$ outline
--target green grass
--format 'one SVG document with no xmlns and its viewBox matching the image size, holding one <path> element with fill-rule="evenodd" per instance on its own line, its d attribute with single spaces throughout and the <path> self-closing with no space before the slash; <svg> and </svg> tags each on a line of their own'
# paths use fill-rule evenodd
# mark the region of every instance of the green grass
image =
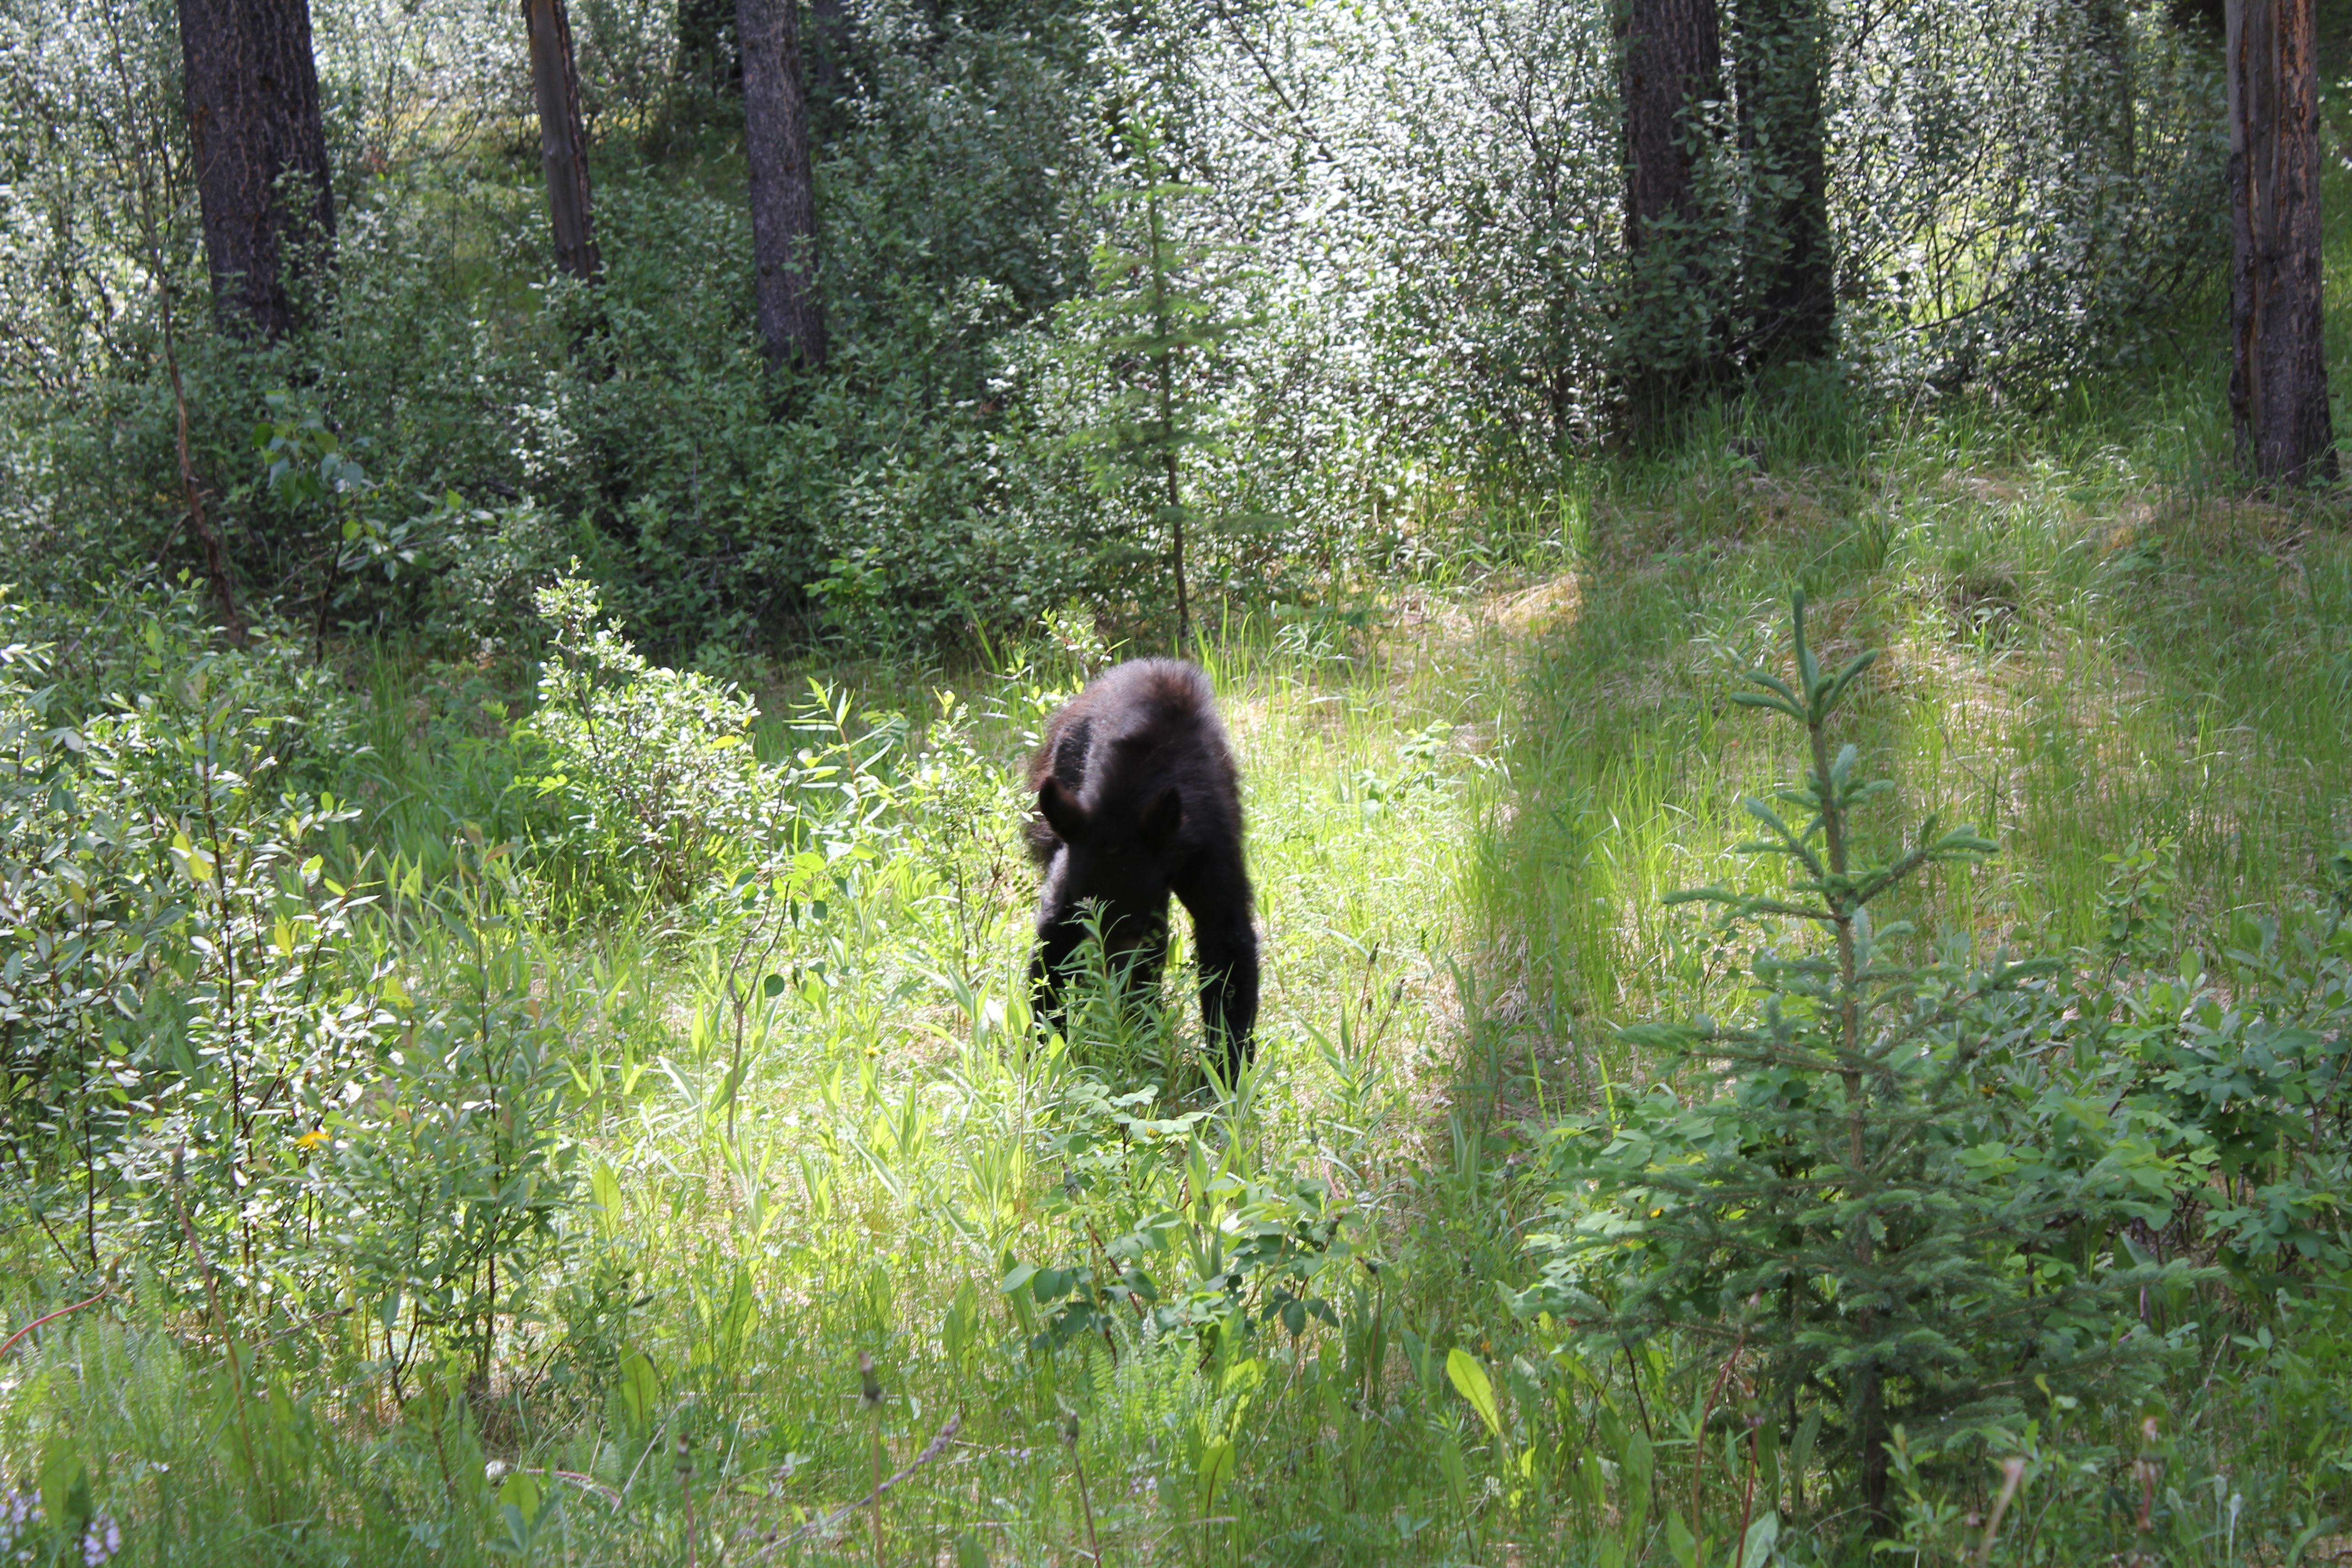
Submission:
<svg viewBox="0 0 2352 1568">
<path fill-rule="evenodd" d="M 1763 475 L 1697 441 L 1684 466 L 1623 474 L 1599 510 L 1592 556 L 1576 574 L 1576 610 L 1529 652 L 1525 700 L 1507 758 L 1520 800 L 1497 828 L 1494 879 L 1481 890 L 1494 943 L 1525 950 L 1518 981 L 1557 1039 L 1687 1004 L 1686 938 L 1657 904 L 1663 891 L 1717 879 L 1741 829 L 1737 799 L 1788 772 L 1791 758 L 1765 752 L 1769 728 L 1727 703 L 1730 677 L 1768 650 L 1790 590 L 1805 588 L 1836 650 L 1885 649 L 1853 736 L 1873 768 L 1903 781 L 1909 799 L 1987 831 L 2007 852 L 1993 867 L 1937 888 L 1932 919 L 2006 941 L 2087 942 L 2110 854 L 2137 844 L 2175 844 L 2189 892 L 2187 926 L 2217 931 L 2225 914 L 2315 887 L 2317 865 L 2352 828 L 2347 614 L 2352 604 L 2352 554 L 2326 504 L 2250 502 L 2212 482 L 2222 430 L 2159 420 L 2132 434 L 2084 416 L 2023 437 L 1953 423 L 1881 443 L 1857 469 L 1776 463 Z"/>
<path fill-rule="evenodd" d="M 1122 1145 L 1085 1085 L 1174 1084 L 1166 1025 L 1043 1052 L 1019 1026 L 1028 891 L 1006 773 L 981 777 L 985 813 L 931 816 L 839 879 L 828 910 L 752 963 L 713 906 L 541 931 L 542 973 L 589 1090 L 574 1098 L 575 1168 L 618 1200 L 569 1209 L 564 1259 L 501 1327 L 498 1375 L 470 1394 L 413 1370 L 399 1410 L 359 1330 L 379 1302 L 254 1321 L 241 1342 L 256 1374 L 240 1405 L 217 1337 L 137 1288 L 13 1352 L 0 1434 L 10 1474 L 29 1479 L 63 1433 L 142 1562 L 480 1561 L 509 1529 L 484 1466 L 531 1472 L 563 1503 L 530 1545 L 547 1563 L 683 1562 L 690 1487 L 698 1561 L 870 1561 L 867 1514 L 803 1539 L 792 1531 L 872 1486 L 876 1424 L 893 1470 L 959 1415 L 953 1444 L 883 1500 L 886 1561 L 1083 1562 L 1088 1528 L 1112 1562 L 1597 1562 L 1629 1505 L 1622 1474 L 1588 1499 L 1574 1465 L 1639 1413 L 1654 1423 L 1661 1497 L 1681 1499 L 1694 1462 L 1664 1405 L 1696 1397 L 1681 1368 L 1580 1367 L 1503 1302 L 1540 1191 L 1521 1164 L 1536 1127 L 1659 1070 L 1616 1041 L 1612 1025 L 1725 1005 L 1735 976 L 1664 892 L 1719 876 L 1739 830 L 1735 800 L 1788 769 L 1761 721 L 1724 702 L 1728 675 L 1769 650 L 1783 595 L 1803 585 L 1835 647 L 1886 647 L 1853 737 L 1911 798 L 1979 824 L 2008 850 L 1990 868 L 1937 885 L 1921 914 L 2005 940 L 2085 942 L 2109 853 L 2138 842 L 2178 844 L 2189 933 L 2313 883 L 2316 860 L 2346 829 L 2352 550 L 2321 510 L 2238 502 L 2210 480 L 2215 434 L 2159 395 L 2137 428 L 1919 421 L 1810 464 L 1802 430 L 1769 433 L 1762 476 L 1703 434 L 1671 459 L 1589 471 L 1573 549 L 1553 508 L 1491 547 L 1518 574 L 1392 603 L 1377 626 L 1231 620 L 1202 645 L 1240 749 L 1269 961 L 1260 1064 L 1237 1106 L 1163 1095 L 1150 1115 L 1210 1112 L 1168 1152 Z M 1008 1264 L 1087 1265 L 1121 1218 L 1185 1205 L 1216 1174 L 1325 1182 L 1359 1253 L 1319 1286 L 1339 1325 L 1149 1340 L 1128 1326 L 1031 1353 L 1035 1321 L 997 1291 Z M 2271 1345 L 2226 1342 L 2186 1400 L 2206 1424 L 2175 1453 L 2244 1497 L 2236 1540 L 2283 1542 L 2341 1502 L 2323 1389 L 2345 1388 L 2333 1344 L 2282 1309 Z M 351 765 L 378 845 L 446 875 L 452 823 L 511 814 L 511 761 L 478 678 L 385 655 L 365 671 L 372 753 Z M 981 753 L 1005 770 L 1076 669 L 1013 659 L 958 679 Z M 745 1011 L 746 1087 L 725 1104 L 737 1027 L 728 982 L 761 967 L 805 978 Z M 1699 1480 L 1716 1559 L 1745 1507 L 1733 1453 Z M 1853 1539 L 1851 1523 L 1781 1497 L 1790 1562 Z M 1499 1440 L 1444 1370 L 1458 1344 L 1498 1389 Z M 59 1304 L 24 1230 L 10 1316 Z M 2136 1412 L 2085 1412 L 2067 1441 L 2116 1442 Z M 880 1369 L 879 1415 L 856 1399 L 859 1352 Z M 2173 1561 L 2225 1561 L 2218 1540 Z"/>
<path fill-rule="evenodd" d="M 1022 1025 L 1029 896 L 1013 772 L 1040 720 L 1082 672 L 1050 645 L 951 673 L 870 663 L 814 672 L 919 723 L 961 700 L 971 756 L 933 747 L 894 769 L 891 826 L 825 872 L 826 912 L 780 931 L 751 929 L 715 894 L 671 906 L 595 905 L 547 867 L 524 880 L 530 1005 L 565 1041 L 573 1194 L 558 1251 L 502 1319 L 489 1384 L 409 1367 L 394 1399 L 376 1299 L 237 1303 L 235 1362 L 182 1254 L 127 1258 L 106 1301 L 32 1335 L 0 1365 L 0 1471 L 22 1487 L 76 1456 L 136 1562 L 681 1563 L 724 1561 L 871 1562 L 870 1516 L 794 1535 L 873 1483 L 919 1455 L 953 1415 L 953 1443 L 882 1500 L 883 1559 L 899 1563 L 1609 1563 L 1635 1504 L 1629 1436 L 1650 1433 L 1661 1500 L 1635 1549 L 1675 1559 L 1658 1520 L 1695 1494 L 1707 1562 L 1759 1508 L 1778 1504 L 1784 1563 L 1856 1552 L 1855 1523 L 1815 1474 L 1750 1495 L 1719 1423 L 1704 1463 L 1692 1439 L 1718 1367 L 1580 1363 L 1506 1303 L 1543 1200 L 1541 1131 L 1665 1070 L 1622 1043 L 1615 1026 L 1735 1005 L 1737 970 L 1667 891 L 1723 878 L 1744 830 L 1737 801 L 1790 771 L 1770 724 L 1726 700 L 1737 672 L 1772 650 L 1790 590 L 1803 587 L 1832 652 L 1884 648 L 1851 737 L 1920 811 L 1975 823 L 2005 848 L 1988 868 L 1930 881 L 1913 912 L 1932 927 L 2041 948 L 2092 942 L 2112 855 L 2139 844 L 2177 849 L 2184 946 L 2321 884 L 2320 862 L 2352 829 L 2352 550 L 2335 498 L 2249 501 L 2231 479 L 2219 376 L 2192 364 L 2021 414 L 1973 405 L 1874 413 L 1800 385 L 1702 421 L 1663 454 L 1590 464 L 1496 494 L 1420 497 L 1421 575 L 1362 587 L 1356 614 L 1227 618 L 1201 642 L 1240 751 L 1268 967 L 1259 1066 L 1234 1103 L 1201 1093 L 1179 1061 L 1195 1019 L 1097 1020 L 1068 1052 L 1046 1050 Z M 2281 1561 L 2311 1522 L 2348 1512 L 2341 1307 L 2323 1291 L 2308 1301 L 2211 1302 L 2207 1357 L 2168 1392 L 2167 1562 Z M 1123 1226 L 1161 1212 L 1249 1226 L 1243 1200 L 1282 1176 L 1324 1183 L 1349 1246 L 1314 1285 L 1337 1323 L 1149 1337 L 1129 1323 L 1034 1352 L 1039 1313 L 998 1290 L 1011 1266 L 1097 1267 Z M 530 828 L 508 730 L 520 682 L 388 646 L 354 654 L 363 752 L 331 763 L 365 847 L 446 887 L 469 822 L 500 842 Z M 2054 1415 L 1997 1562 L 2065 1561 L 2129 1473 L 2138 1408 Z M 77 1275 L 13 1191 L 1 1301 L 17 1324 L 79 1299 Z M 1202 1113 L 1189 1134 L 1129 1143 L 1100 1099 L 1140 1086 L 1145 1121 Z M 806 669 L 768 683 L 759 752 L 785 758 Z M 1990 1500 L 1984 1474 L 1945 1468 L 1919 1482 L 1951 1524 Z M 499 1489 L 526 1472 L 563 1506 L 513 1540 Z M 1457 1346 L 1492 1380 L 1496 1432 L 1445 1370 Z M 860 1352 L 878 1366 L 879 1413 L 858 1400 Z"/>
</svg>

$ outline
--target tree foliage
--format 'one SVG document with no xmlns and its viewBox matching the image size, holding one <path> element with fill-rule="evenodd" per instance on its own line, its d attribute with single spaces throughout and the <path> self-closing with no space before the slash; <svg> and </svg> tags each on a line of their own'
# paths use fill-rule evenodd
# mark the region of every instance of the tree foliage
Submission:
<svg viewBox="0 0 2352 1568">
<path fill-rule="evenodd" d="M 1680 1330 L 1701 1359 L 1759 1359 L 1758 1405 L 1793 1436 L 1801 1408 L 1840 1453 L 1871 1516 L 1891 1524 L 1890 1448 L 1899 1427 L 1941 1447 L 2020 1410 L 2040 1409 L 2094 1368 L 2166 1347 L 2136 1321 L 2141 1293 L 2187 1285 L 2188 1266 L 2141 1261 L 2121 1232 L 2169 1221 L 2179 1166 L 2151 1139 L 2136 1107 L 2095 1112 L 2053 1054 L 2064 1036 L 2069 989 L 2049 984 L 2063 964 L 2053 957 L 1979 959 L 1952 941 L 1926 963 L 1905 961 L 1911 927 L 1878 914 L 1927 868 L 1989 857 L 1996 846 L 1966 828 L 1942 832 L 1931 816 L 1908 847 L 1882 859 L 1868 853 L 1856 811 L 1894 786 L 1861 777 L 1854 746 L 1832 747 L 1830 725 L 1875 655 L 1826 671 L 1807 642 L 1802 595 L 1792 612 L 1793 680 L 1760 668 L 1735 699 L 1804 728 L 1803 781 L 1742 803 L 1763 834 L 1742 851 L 1787 867 L 1787 889 L 1697 888 L 1676 897 L 1722 905 L 1727 936 L 1754 927 L 1752 1009 L 1736 1020 L 1633 1026 L 1628 1039 L 1669 1052 L 1687 1089 L 1661 1085 L 1555 1135 L 1559 1173 L 1570 1184 L 1564 1226 L 1538 1240 L 1552 1258 L 1529 1300 L 1595 1338 L 1600 1355 L 1630 1340 Z"/>
</svg>

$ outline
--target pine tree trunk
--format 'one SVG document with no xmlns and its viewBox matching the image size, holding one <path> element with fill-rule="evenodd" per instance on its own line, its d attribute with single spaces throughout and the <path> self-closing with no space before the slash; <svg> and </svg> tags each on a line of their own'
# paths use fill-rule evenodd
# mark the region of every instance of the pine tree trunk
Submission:
<svg viewBox="0 0 2352 1568">
<path fill-rule="evenodd" d="M 566 275 L 591 282 L 601 273 L 601 261 L 593 236 L 591 187 L 581 119 L 572 38 L 562 0 L 524 0 L 534 99 L 541 130 L 542 156 L 557 267 Z"/>
<path fill-rule="evenodd" d="M 1714 0 L 1630 0 L 1622 28 L 1620 68 L 1625 119 L 1625 241 L 1633 273 L 1623 335 L 1628 359 L 1622 371 L 1630 435 L 1638 438 L 1720 369 L 1721 304 L 1707 283 L 1714 261 L 1707 250 L 1722 238 L 1701 208 L 1696 171 L 1707 133 L 1696 105 L 1721 98 L 1719 26 Z"/>
<path fill-rule="evenodd" d="M 815 219 L 805 82 L 799 47 L 798 0 L 737 0 L 737 30 L 741 50 L 759 332 L 770 364 L 821 365 L 826 352 L 824 315 L 814 287 Z"/>
<path fill-rule="evenodd" d="M 2334 478 L 2336 468 L 2327 387 L 2322 305 L 2322 241 L 2315 0 L 2229 0 L 2226 55 L 2231 134 L 2230 190 L 2233 238 L 2231 310 L 2234 358 L 2230 391 L 2239 463 L 2260 479 L 2294 483 Z"/>
<path fill-rule="evenodd" d="M 1754 191 L 1744 256 L 1748 300 L 1752 318 L 1748 343 L 1748 362 L 1758 366 L 1821 359 L 1832 351 L 1835 336 L 1834 254 L 1828 211 L 1826 140 L 1822 89 L 1826 25 L 1821 0 L 1740 0 L 1736 16 L 1739 142 L 1752 171 Z"/>
<path fill-rule="evenodd" d="M 227 332 L 269 342 L 290 331 L 299 320 L 302 284 L 324 280 L 331 265 L 334 212 L 307 0 L 177 0 L 187 110 L 215 319 Z"/>
</svg>

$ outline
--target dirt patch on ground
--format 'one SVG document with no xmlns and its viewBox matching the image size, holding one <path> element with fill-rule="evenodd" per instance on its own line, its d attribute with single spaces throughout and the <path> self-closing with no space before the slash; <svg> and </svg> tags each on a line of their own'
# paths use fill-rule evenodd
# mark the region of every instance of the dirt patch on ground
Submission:
<svg viewBox="0 0 2352 1568">
<path fill-rule="evenodd" d="M 1542 583 L 1505 595 L 1488 603 L 1484 618 L 1501 629 L 1518 635 L 1536 635 L 1573 622 L 1581 609 L 1583 587 L 1578 574 L 1568 573 Z"/>
</svg>

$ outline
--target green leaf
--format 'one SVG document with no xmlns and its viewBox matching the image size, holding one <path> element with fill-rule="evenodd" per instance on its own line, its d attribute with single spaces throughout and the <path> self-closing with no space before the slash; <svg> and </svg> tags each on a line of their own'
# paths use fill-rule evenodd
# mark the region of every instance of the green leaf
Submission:
<svg viewBox="0 0 2352 1568">
<path fill-rule="evenodd" d="M 1498 1443 L 1503 1437 L 1498 1411 L 1489 1377 L 1480 1363 L 1463 1348 L 1456 1346 L 1449 1352 L 1445 1365 L 1446 1373 L 1454 1387 L 1468 1401 Z"/>
<path fill-rule="evenodd" d="M 1800 720 L 1803 718 L 1802 711 L 1792 703 L 1767 694 L 1747 692 L 1730 693 L 1729 700 L 1736 704 L 1777 711 Z"/>
<path fill-rule="evenodd" d="M 1219 1440 L 1204 1446 L 1196 1468 L 1196 1500 L 1200 1515 L 1204 1518 L 1213 1513 L 1218 1491 L 1230 1478 L 1234 1468 L 1234 1451 L 1233 1442 Z"/>
<path fill-rule="evenodd" d="M 497 1500 L 502 1509 L 513 1509 L 526 1531 L 536 1525 L 544 1500 L 543 1489 L 538 1477 L 530 1471 L 519 1470 L 509 1476 L 498 1490 Z"/>
<path fill-rule="evenodd" d="M 51 1434 L 44 1450 L 38 1475 L 38 1492 L 45 1513 L 54 1527 L 69 1531 L 77 1528 L 89 1510 L 85 1466 L 68 1434 L 60 1430 Z M 79 1516 L 74 1506 L 78 1495 L 83 1505 Z"/>
<path fill-rule="evenodd" d="M 644 1352 L 635 1352 L 624 1360 L 620 1368 L 619 1389 L 625 1411 L 632 1428 L 642 1429 L 650 1424 L 658 1407 L 659 1394 L 659 1374 L 652 1360 Z"/>
<path fill-rule="evenodd" d="M 1808 1412 L 1795 1436 L 1790 1448 L 1790 1469 L 1801 1475 L 1810 1464 L 1814 1447 L 1822 1426 L 1822 1409 L 1818 1405 Z"/>
<path fill-rule="evenodd" d="M 1655 1458 L 1650 1438 L 1641 1431 L 1629 1432 L 1621 1452 L 1623 1485 L 1621 1505 L 1624 1517 L 1626 1539 L 1637 1542 L 1649 1512 Z"/>
<path fill-rule="evenodd" d="M 1769 1510 L 1750 1523 L 1741 1547 L 1738 1568 L 1766 1568 L 1776 1546 L 1780 1531 L 1780 1522 L 1776 1511 Z"/>
<path fill-rule="evenodd" d="M 599 1211 L 599 1225 L 609 1234 L 618 1233 L 624 1218 L 622 1190 L 617 1176 L 607 1164 L 600 1162 L 591 1173 L 591 1200 Z"/>
<path fill-rule="evenodd" d="M 1438 1442 L 1440 1464 L 1458 1508 L 1466 1505 L 1468 1487 L 1467 1469 L 1455 1436 L 1450 1428 L 1441 1432 Z"/>
<path fill-rule="evenodd" d="M 1678 1511 L 1669 1515 L 1666 1531 L 1669 1552 L 1679 1568 L 1697 1568 L 1697 1541 Z"/>
</svg>

